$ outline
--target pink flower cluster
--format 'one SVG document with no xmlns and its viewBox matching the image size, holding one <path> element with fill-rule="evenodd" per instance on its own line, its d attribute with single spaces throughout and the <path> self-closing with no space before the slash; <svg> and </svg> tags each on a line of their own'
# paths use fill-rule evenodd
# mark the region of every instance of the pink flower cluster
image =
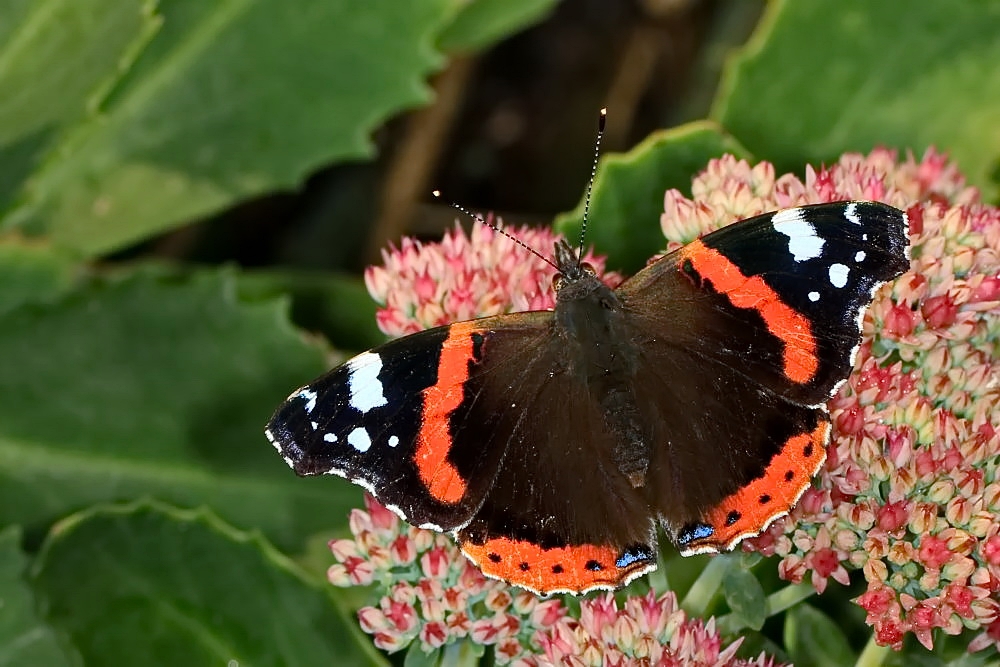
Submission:
<svg viewBox="0 0 1000 667">
<path fill-rule="evenodd" d="M 362 629 L 374 637 L 375 646 L 394 653 L 417 642 L 423 651 L 430 652 L 463 640 L 493 648 L 496 663 L 524 667 L 563 665 L 573 667 L 626 665 L 638 663 L 651 665 L 705 667 L 773 667 L 777 663 L 763 654 L 750 661 L 735 656 L 741 640 L 725 645 L 713 622 L 687 618 L 672 592 L 631 597 L 620 606 L 610 593 L 580 601 L 579 612 L 573 612 L 558 598 L 546 599 L 486 578 L 460 552 L 450 539 L 430 531 L 411 527 L 366 495 L 366 511 L 354 510 L 349 518 L 353 539 L 334 540 L 329 544 L 337 562 L 328 571 L 328 579 L 337 586 L 378 585 L 383 594 L 376 603 L 357 612 Z"/>
<path fill-rule="evenodd" d="M 377 322 L 383 333 L 397 337 L 453 322 L 510 312 L 551 309 L 555 303 L 555 292 L 552 285 L 553 269 L 541 259 L 517 247 L 512 241 L 485 224 L 477 222 L 467 236 L 459 225 L 446 232 L 441 242 L 425 244 L 407 237 L 403 238 L 398 249 L 382 250 L 384 266 L 370 266 L 364 274 L 367 288 L 380 307 L 377 313 Z M 558 236 L 544 228 L 516 227 L 506 231 L 542 254 L 551 253 Z M 604 259 L 589 253 L 584 257 L 611 286 L 621 281 L 615 273 L 603 274 Z"/>
<path fill-rule="evenodd" d="M 817 171 L 807 167 L 805 181 L 788 174 L 776 179 L 769 163 L 751 166 L 730 156 L 713 162 L 694 182 L 692 200 L 673 190 L 667 193 L 662 225 L 673 246 L 739 218 L 793 205 L 850 199 L 876 199 L 907 210 L 911 222 L 912 270 L 878 294 L 864 321 L 864 341 L 851 378 L 829 405 L 834 422 L 833 441 L 817 487 L 808 491 L 793 514 L 747 546 L 782 557 L 780 575 L 797 583 L 809 572 L 816 591 L 823 592 L 829 578 L 847 585 L 849 570 L 862 569 L 869 590 L 858 599 L 880 643 L 897 647 L 909 631 L 930 649 L 935 628 L 954 635 L 965 629 L 990 628 L 972 643 L 972 650 L 996 642 L 1000 584 L 1000 481 L 996 472 L 1000 457 L 1000 358 L 1000 210 L 980 203 L 976 190 L 965 187 L 956 169 L 936 153 L 898 163 L 893 152 L 878 149 L 868 156 L 846 155 L 837 164 Z"/>
</svg>

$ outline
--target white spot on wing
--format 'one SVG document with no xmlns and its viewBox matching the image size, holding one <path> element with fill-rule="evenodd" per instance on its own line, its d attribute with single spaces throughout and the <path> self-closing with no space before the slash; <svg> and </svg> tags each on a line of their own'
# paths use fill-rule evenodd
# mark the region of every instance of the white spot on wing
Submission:
<svg viewBox="0 0 1000 667">
<path fill-rule="evenodd" d="M 808 296 L 809 300 L 813 302 L 817 302 L 820 298 L 820 294 L 818 292 L 814 291 L 810 291 L 807 296 Z"/>
<path fill-rule="evenodd" d="M 314 408 L 315 409 L 317 401 L 317 393 L 307 388 L 300 390 L 297 394 L 298 397 L 306 399 L 306 403 L 304 407 L 305 412 L 310 415 Z"/>
<path fill-rule="evenodd" d="M 865 260 L 866 256 L 866 255 L 865 251 L 861 250 L 856 253 L 854 258 L 856 262 L 861 262 Z"/>
<path fill-rule="evenodd" d="M 323 437 L 323 440 L 330 443 L 337 442 L 338 438 L 334 433 L 326 432 Z"/>
<path fill-rule="evenodd" d="M 367 430 L 361 427 L 357 427 L 349 434 L 347 439 L 349 444 L 350 444 L 359 452 L 365 452 L 371 447 L 371 440 Z"/>
<path fill-rule="evenodd" d="M 860 225 L 862 224 L 860 219 L 857 213 L 857 202 L 850 202 L 845 209 L 844 215 L 847 220 L 855 224 Z"/>
<path fill-rule="evenodd" d="M 280 444 L 270 430 L 271 429 L 265 429 L 265 435 L 266 437 L 276 449 L 280 454 L 281 450 L 282 452 Z"/>
<path fill-rule="evenodd" d="M 817 233 L 815 227 L 803 218 L 801 208 L 792 208 L 776 212 L 772 218 L 772 226 L 774 230 L 788 237 L 788 249 L 796 262 L 800 262 L 820 257 L 825 242 Z"/>
<path fill-rule="evenodd" d="M 355 409 L 364 414 L 374 408 L 385 405 L 387 401 L 383 392 L 383 387 L 378 375 L 382 368 L 382 362 L 379 355 L 371 352 L 366 352 L 346 362 L 349 372 L 348 382 L 350 391 L 349 404 Z"/>
<path fill-rule="evenodd" d="M 388 445 L 391 447 L 396 447 L 399 442 L 399 438 L 395 435 L 393 435 L 389 437 L 388 441 Z"/>
<path fill-rule="evenodd" d="M 829 278 L 830 282 L 834 287 L 843 288 L 847 283 L 849 271 L 848 267 L 839 263 L 835 263 L 829 267 Z"/>
</svg>

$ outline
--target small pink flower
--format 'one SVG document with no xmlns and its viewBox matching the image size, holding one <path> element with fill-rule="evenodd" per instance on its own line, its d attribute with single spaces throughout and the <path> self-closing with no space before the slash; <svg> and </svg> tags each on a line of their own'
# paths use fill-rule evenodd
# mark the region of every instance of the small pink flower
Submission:
<svg viewBox="0 0 1000 667">
<path fill-rule="evenodd" d="M 437 648 L 445 644 L 449 636 L 448 628 L 443 622 L 435 621 L 423 625 L 420 631 L 419 636 L 424 646 L 425 650 Z"/>
<path fill-rule="evenodd" d="M 938 570 L 952 559 L 952 554 L 948 547 L 947 542 L 932 535 L 928 535 L 922 538 L 919 549 L 918 556 L 920 560 L 926 567 Z"/>
</svg>

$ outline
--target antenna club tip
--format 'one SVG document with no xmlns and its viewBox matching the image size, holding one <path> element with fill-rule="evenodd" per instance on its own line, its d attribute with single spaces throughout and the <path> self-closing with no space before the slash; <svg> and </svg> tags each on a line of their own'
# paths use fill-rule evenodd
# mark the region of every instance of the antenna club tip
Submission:
<svg viewBox="0 0 1000 667">
<path fill-rule="evenodd" d="M 600 109 L 600 115 L 602 116 L 606 116 L 607 114 L 607 109 L 608 108 L 604 107 Z"/>
<path fill-rule="evenodd" d="M 433 190 L 431 194 L 436 198 L 440 198 L 441 196 L 441 191 L 436 189 L 434 190 Z"/>
<path fill-rule="evenodd" d="M 600 109 L 599 121 L 598 126 L 599 124 L 599 131 L 604 131 L 606 123 L 607 111 L 607 107 Z"/>
</svg>

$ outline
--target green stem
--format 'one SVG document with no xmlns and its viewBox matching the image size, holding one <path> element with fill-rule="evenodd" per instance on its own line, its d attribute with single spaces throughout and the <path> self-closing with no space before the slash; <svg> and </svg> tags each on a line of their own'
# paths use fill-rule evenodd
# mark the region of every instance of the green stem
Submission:
<svg viewBox="0 0 1000 667">
<path fill-rule="evenodd" d="M 892 652 L 890 647 L 880 646 L 876 643 L 874 635 L 872 635 L 856 661 L 855 667 L 878 667 L 884 664 L 887 658 Z"/>
<path fill-rule="evenodd" d="M 704 618 L 711 603 L 718 592 L 727 569 L 732 566 L 732 557 L 728 555 L 720 555 L 712 558 L 695 581 L 679 605 L 691 616 L 697 618 Z"/>
<path fill-rule="evenodd" d="M 803 583 L 790 585 L 768 596 L 767 601 L 767 608 L 769 617 L 790 608 L 798 603 L 815 595 L 815 591 L 811 584 Z"/>
</svg>

